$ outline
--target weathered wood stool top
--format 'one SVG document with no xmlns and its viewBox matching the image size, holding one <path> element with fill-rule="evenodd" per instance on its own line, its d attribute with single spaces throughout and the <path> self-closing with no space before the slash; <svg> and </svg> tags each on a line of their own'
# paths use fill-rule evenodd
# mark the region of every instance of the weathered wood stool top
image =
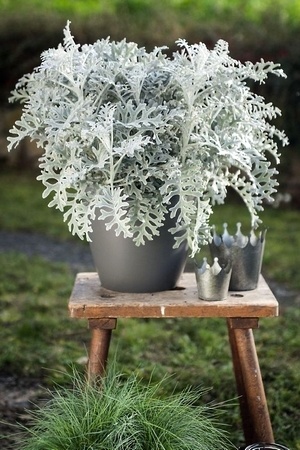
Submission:
<svg viewBox="0 0 300 450">
<path fill-rule="evenodd" d="M 71 317 L 78 318 L 161 318 L 198 317 L 269 317 L 278 315 L 278 303 L 262 276 L 261 275 L 257 290 L 238 292 L 230 292 L 226 300 L 218 301 L 205 301 L 198 299 L 196 282 L 194 273 L 184 273 L 179 282 L 178 287 L 172 290 L 153 293 L 125 293 L 108 290 L 100 286 L 98 273 L 78 273 L 69 303 L 69 309 Z"/>
</svg>

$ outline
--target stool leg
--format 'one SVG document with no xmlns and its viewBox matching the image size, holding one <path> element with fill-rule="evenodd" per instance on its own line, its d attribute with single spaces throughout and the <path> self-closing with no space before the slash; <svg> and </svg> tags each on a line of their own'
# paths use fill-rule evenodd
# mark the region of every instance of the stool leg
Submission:
<svg viewBox="0 0 300 450">
<path fill-rule="evenodd" d="M 229 328 L 229 339 L 231 347 L 233 366 L 235 376 L 237 391 L 239 398 L 240 410 L 243 426 L 245 440 L 247 444 L 256 442 L 252 440 L 252 435 L 253 425 L 250 417 L 248 412 L 249 408 L 247 401 L 247 396 L 244 387 L 244 382 L 240 365 L 237 342 L 235 333 Z"/>
<path fill-rule="evenodd" d="M 88 382 L 92 382 L 95 378 L 103 376 L 105 371 L 108 357 L 108 354 L 111 337 L 112 329 L 115 329 L 116 325 L 116 319 L 89 319 L 89 327 L 92 333 L 90 346 L 88 366 L 87 370 L 88 374 Z"/>
<path fill-rule="evenodd" d="M 241 413 L 246 444 L 261 442 L 274 443 L 274 438 L 262 378 L 256 351 L 252 328 L 257 328 L 258 324 L 258 319 L 237 318 L 239 319 L 230 318 L 228 321 L 228 329 L 233 361 L 234 370 L 236 379 L 238 395 L 240 396 L 240 403 Z"/>
</svg>

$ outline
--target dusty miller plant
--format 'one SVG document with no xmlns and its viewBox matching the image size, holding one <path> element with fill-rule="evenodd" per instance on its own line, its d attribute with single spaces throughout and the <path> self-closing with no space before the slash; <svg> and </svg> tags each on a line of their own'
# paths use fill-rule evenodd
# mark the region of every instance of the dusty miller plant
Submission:
<svg viewBox="0 0 300 450">
<path fill-rule="evenodd" d="M 263 200 L 270 200 L 277 187 L 275 165 L 279 162 L 278 143 L 287 144 L 286 135 L 270 123 L 281 111 L 252 91 L 246 82 L 249 78 L 263 84 L 270 74 L 285 76 L 279 65 L 271 62 L 242 63 L 230 57 L 227 42 L 220 40 L 211 51 L 203 43 L 190 45 L 184 40 L 177 40 L 178 50 L 171 59 L 165 55 L 165 48 L 155 48 L 151 53 L 125 40 L 113 42 L 108 39 L 99 40 L 93 44 L 80 46 L 74 42 L 68 23 L 65 28 L 63 44 L 42 54 L 41 65 L 18 82 L 10 100 L 24 102 L 23 113 L 10 132 L 8 150 L 12 149 L 26 136 L 34 140 L 44 151 L 40 164 L 41 173 L 38 178 L 45 186 L 43 197 L 51 196 L 50 206 L 62 211 L 72 233 L 90 240 L 91 221 L 96 217 L 106 221 L 107 228 L 132 239 L 138 246 L 158 234 L 168 207 L 178 218 L 176 227 L 169 230 L 175 235 L 176 246 L 186 239 L 192 255 L 210 238 L 209 220 L 214 204 L 224 204 L 228 188 L 233 188 L 242 198 L 248 208 L 254 226 L 259 223 L 258 212 L 263 209 Z M 270 164 L 270 156 L 275 164 Z"/>
</svg>

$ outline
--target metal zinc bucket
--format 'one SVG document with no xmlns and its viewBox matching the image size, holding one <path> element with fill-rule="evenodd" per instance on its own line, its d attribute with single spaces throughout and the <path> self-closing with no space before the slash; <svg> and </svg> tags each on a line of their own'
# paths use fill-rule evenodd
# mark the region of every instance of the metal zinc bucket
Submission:
<svg viewBox="0 0 300 450">
<path fill-rule="evenodd" d="M 280 444 L 272 443 L 255 443 L 250 445 L 241 447 L 240 448 L 239 450 L 290 450 L 285 446 Z"/>
</svg>

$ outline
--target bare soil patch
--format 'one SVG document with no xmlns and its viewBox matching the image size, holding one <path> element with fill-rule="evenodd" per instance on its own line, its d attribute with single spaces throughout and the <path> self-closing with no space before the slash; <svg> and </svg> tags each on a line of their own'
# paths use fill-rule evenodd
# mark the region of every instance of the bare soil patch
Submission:
<svg viewBox="0 0 300 450">
<path fill-rule="evenodd" d="M 1 438 L 0 443 L 0 448 L 3 450 L 17 449 L 21 439 L 22 439 L 21 430 L 22 425 L 28 426 L 30 423 L 30 416 L 29 411 L 34 409 L 36 405 L 40 405 L 46 401 L 47 390 L 42 385 L 42 379 L 32 378 L 22 378 L 17 376 L 5 375 L 0 377 L 0 434 Z"/>
</svg>

